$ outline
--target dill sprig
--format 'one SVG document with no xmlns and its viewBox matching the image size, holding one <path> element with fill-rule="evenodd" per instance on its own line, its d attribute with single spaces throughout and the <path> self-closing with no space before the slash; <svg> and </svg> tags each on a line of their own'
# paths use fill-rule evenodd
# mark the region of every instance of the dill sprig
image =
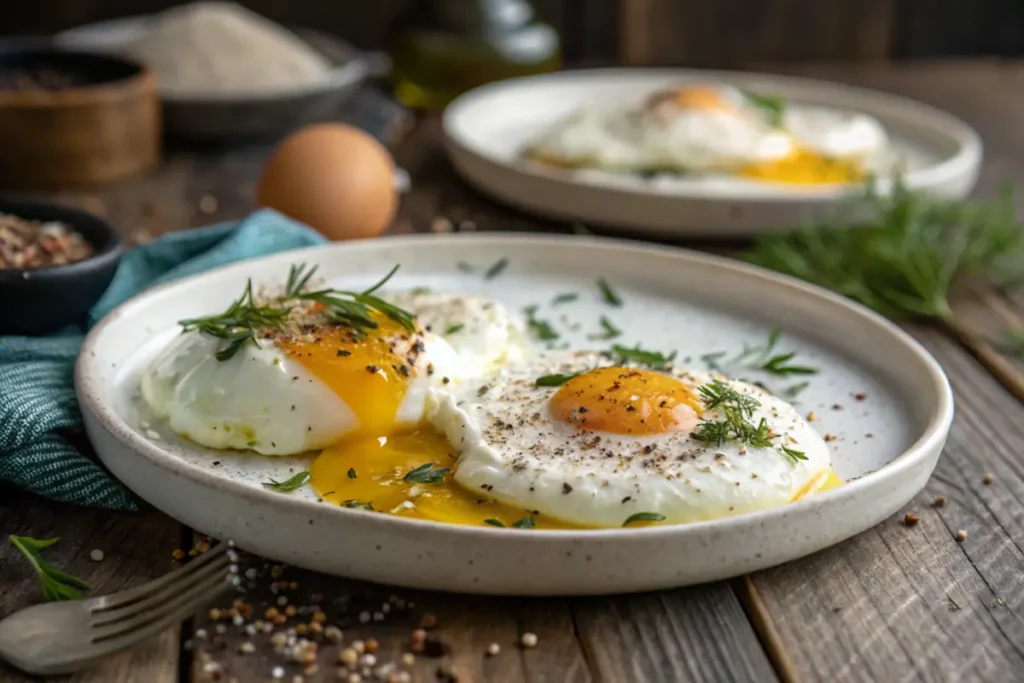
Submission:
<svg viewBox="0 0 1024 683">
<path fill-rule="evenodd" d="M 533 305 L 522 309 L 527 318 L 527 324 L 532 334 L 538 339 L 544 341 L 551 341 L 559 339 L 560 335 L 551 325 L 548 321 L 535 317 L 539 306 Z"/>
<path fill-rule="evenodd" d="M 383 278 L 371 287 L 360 292 L 325 289 L 314 291 L 305 291 L 318 268 L 299 264 L 290 267 L 284 293 L 272 303 L 259 304 L 253 293 L 252 281 L 248 281 L 241 297 L 232 303 L 224 313 L 179 321 L 184 332 L 195 331 L 225 340 L 226 344 L 215 353 L 218 361 L 225 361 L 235 356 L 245 345 L 250 343 L 259 348 L 258 338 L 261 331 L 285 327 L 292 308 L 297 301 L 310 301 L 319 304 L 330 321 L 350 327 L 359 334 L 365 334 L 365 330 L 377 328 L 378 324 L 370 315 L 375 311 L 386 316 L 408 331 L 415 331 L 414 315 L 374 295 L 397 271 L 398 264 Z"/>
<path fill-rule="evenodd" d="M 82 591 L 90 590 L 89 585 L 84 581 L 54 567 L 42 558 L 41 551 L 53 545 L 59 541 L 59 537 L 40 540 L 25 536 L 9 535 L 9 541 L 13 547 L 23 554 L 36 572 L 42 583 L 44 599 L 49 602 L 54 601 L 83 599 Z"/>
<path fill-rule="evenodd" d="M 603 354 L 621 364 L 630 363 L 646 366 L 652 369 L 660 370 L 667 369 L 676 356 L 677 352 L 666 355 L 660 352 L 641 349 L 639 344 L 631 348 L 620 345 L 613 345 L 610 351 Z"/>
<path fill-rule="evenodd" d="M 278 481 L 272 480 L 262 483 L 263 487 L 277 492 L 286 493 L 292 492 L 306 485 L 312 477 L 308 471 L 302 471 L 283 481 Z"/>
<path fill-rule="evenodd" d="M 841 211 L 788 234 L 763 236 L 745 257 L 748 261 L 818 284 L 855 300 L 890 318 L 922 318 L 948 322 L 953 318 L 948 298 L 954 281 L 966 275 L 984 275 L 1001 286 L 1024 283 L 1024 229 L 1015 221 L 1013 195 L 1007 191 L 998 199 L 979 201 L 953 201 L 907 190 L 901 182 L 896 182 L 891 194 L 883 198 L 871 185 L 864 197 L 845 206 Z"/>
</svg>

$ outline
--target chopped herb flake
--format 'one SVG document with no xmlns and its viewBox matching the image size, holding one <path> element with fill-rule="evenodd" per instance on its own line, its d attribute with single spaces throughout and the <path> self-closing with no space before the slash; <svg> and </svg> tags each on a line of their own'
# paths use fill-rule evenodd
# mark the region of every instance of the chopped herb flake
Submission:
<svg viewBox="0 0 1024 683">
<path fill-rule="evenodd" d="M 450 468 L 444 468 L 432 469 L 436 463 L 427 463 L 415 468 L 406 474 L 403 478 L 405 482 L 417 484 L 439 484 L 444 482 L 444 475 L 450 472 Z"/>
<path fill-rule="evenodd" d="M 599 278 L 597 282 L 599 289 L 600 289 L 603 301 L 609 305 L 617 307 L 621 307 L 623 303 L 621 299 L 611 286 L 607 280 L 603 278 Z"/>
<path fill-rule="evenodd" d="M 623 522 L 622 526 L 624 527 L 636 522 L 652 522 L 663 521 L 667 518 L 661 514 L 653 512 L 638 512 L 631 515 Z"/>
<path fill-rule="evenodd" d="M 504 271 L 509 264 L 509 260 L 503 257 L 490 266 L 484 273 L 484 279 L 494 279 Z"/>
<path fill-rule="evenodd" d="M 292 492 L 302 487 L 307 484 L 310 478 L 310 474 L 307 470 L 298 473 L 286 480 L 281 482 L 271 480 L 262 484 L 263 487 L 278 492 L 287 493 Z"/>
</svg>

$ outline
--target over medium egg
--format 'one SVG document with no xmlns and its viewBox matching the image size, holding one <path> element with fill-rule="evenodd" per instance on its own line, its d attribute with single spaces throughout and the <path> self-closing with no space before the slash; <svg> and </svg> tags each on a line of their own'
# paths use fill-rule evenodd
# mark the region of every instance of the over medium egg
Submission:
<svg viewBox="0 0 1024 683">
<path fill-rule="evenodd" d="M 398 194 L 394 184 L 395 166 L 387 150 L 370 135 L 356 128 L 341 124 L 317 124 L 303 128 L 282 141 L 271 154 L 262 171 L 257 190 L 257 200 L 260 206 L 271 208 L 311 226 L 333 241 L 377 236 L 388 228 L 398 205 Z"/>
</svg>

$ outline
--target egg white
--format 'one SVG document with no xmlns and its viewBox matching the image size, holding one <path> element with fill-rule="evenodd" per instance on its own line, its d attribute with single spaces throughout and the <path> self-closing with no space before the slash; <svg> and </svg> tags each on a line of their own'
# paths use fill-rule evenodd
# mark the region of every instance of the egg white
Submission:
<svg viewBox="0 0 1024 683">
<path fill-rule="evenodd" d="M 818 107 L 800 106 L 790 106 L 784 116 L 783 125 L 803 147 L 832 158 L 869 162 L 876 160 L 887 152 L 891 145 L 887 132 L 878 120 L 866 114 Z"/>
<path fill-rule="evenodd" d="M 504 364 L 520 360 L 528 353 L 529 343 L 526 337 L 522 318 L 509 312 L 504 305 L 484 296 L 414 290 L 386 296 L 389 301 L 415 315 L 420 326 L 445 340 L 458 355 L 463 376 L 480 377 L 491 374 Z"/>
<path fill-rule="evenodd" d="M 804 452 L 806 459 L 793 461 L 775 448 L 753 448 L 732 442 L 710 447 L 691 438 L 688 431 L 639 436 L 590 431 L 552 418 L 548 403 L 559 388 L 535 386 L 539 375 L 570 374 L 612 364 L 598 352 L 551 352 L 504 369 L 483 388 L 468 387 L 456 394 L 433 394 L 428 419 L 460 453 L 453 479 L 470 491 L 482 491 L 500 502 L 584 526 L 619 527 L 634 512 L 652 512 L 664 515 L 667 522 L 678 523 L 706 520 L 771 508 L 789 502 L 801 489 L 829 472 L 830 452 L 822 437 L 787 403 L 751 385 L 726 379 L 727 385 L 761 402 L 750 421 L 766 419 L 778 442 Z M 694 370 L 674 369 L 666 371 L 694 389 L 720 375 Z M 714 419 L 715 410 L 704 414 Z"/>
<path fill-rule="evenodd" d="M 141 376 L 142 399 L 158 417 L 165 419 L 174 432 L 208 448 L 247 450 L 274 456 L 290 455 L 328 447 L 359 427 L 355 411 L 301 363 L 285 353 L 270 340 L 262 340 L 259 347 L 247 343 L 231 358 L 220 362 L 215 356 L 223 341 L 194 331 L 178 335 Z M 442 377 L 461 378 L 462 370 L 458 355 L 443 339 L 429 333 L 424 336 L 424 351 L 417 360 L 417 372 L 408 378 L 406 391 L 395 418 L 397 424 L 416 424 L 423 418 L 429 388 L 440 383 Z M 435 367 L 432 374 L 423 371 L 429 363 Z"/>
</svg>

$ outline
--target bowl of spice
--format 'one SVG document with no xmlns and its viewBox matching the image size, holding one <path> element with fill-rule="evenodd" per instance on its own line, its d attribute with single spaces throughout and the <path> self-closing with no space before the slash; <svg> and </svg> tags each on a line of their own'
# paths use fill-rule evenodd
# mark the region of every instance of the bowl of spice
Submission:
<svg viewBox="0 0 1024 683">
<path fill-rule="evenodd" d="M 0 43 L 0 189 L 41 189 L 86 186 L 125 178 L 154 167 L 160 160 L 160 106 L 155 75 L 144 66 L 118 57 L 59 49 L 43 42 L 14 40 Z"/>
<path fill-rule="evenodd" d="M 108 287 L 116 271 L 123 248 L 123 241 L 115 228 L 101 218 L 75 208 L 27 200 L 0 198 L 0 335 L 35 335 L 48 333 L 69 325 L 84 322 L 87 313 Z"/>
<path fill-rule="evenodd" d="M 174 7 L 153 15 L 115 19 L 82 26 L 59 34 L 55 40 L 66 47 L 122 55 L 146 64 L 159 75 L 166 130 L 171 137 L 202 142 L 229 143 L 273 139 L 308 123 L 336 119 L 342 108 L 368 78 L 386 74 L 390 64 L 386 55 L 360 52 L 343 41 L 315 29 L 285 27 L 232 2 L 199 2 Z"/>
</svg>

